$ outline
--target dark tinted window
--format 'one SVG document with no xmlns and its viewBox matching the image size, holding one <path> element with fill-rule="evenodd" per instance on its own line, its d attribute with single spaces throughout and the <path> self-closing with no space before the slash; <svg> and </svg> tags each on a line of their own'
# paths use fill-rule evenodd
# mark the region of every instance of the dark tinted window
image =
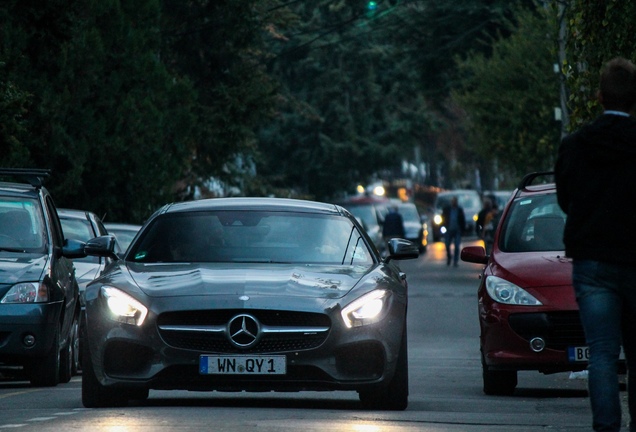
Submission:
<svg viewBox="0 0 636 432">
<path fill-rule="evenodd" d="M 349 219 L 338 216 L 328 216 L 289 212 L 233 211 L 216 211 L 169 214 L 158 217 L 145 230 L 128 252 L 128 259 L 143 262 L 268 262 L 291 263 L 372 264 L 373 259 L 360 234 Z"/>
</svg>

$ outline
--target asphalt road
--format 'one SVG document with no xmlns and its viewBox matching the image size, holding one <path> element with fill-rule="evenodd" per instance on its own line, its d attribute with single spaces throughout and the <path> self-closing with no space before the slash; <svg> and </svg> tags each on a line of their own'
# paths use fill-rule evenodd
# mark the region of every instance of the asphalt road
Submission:
<svg viewBox="0 0 636 432">
<path fill-rule="evenodd" d="M 585 380 L 572 378 L 569 374 L 542 375 L 536 372 L 521 372 L 516 393 L 508 397 L 484 396 L 481 387 L 481 369 L 479 357 L 476 291 L 480 266 L 461 262 L 458 268 L 446 266 L 443 245 L 437 242 L 429 246 L 429 251 L 418 259 L 400 264 L 408 274 L 410 298 L 408 315 L 409 345 L 410 404 L 404 412 L 363 411 L 354 392 L 246 393 L 208 393 L 151 391 L 148 401 L 122 408 L 102 409 L 83 409 L 81 402 L 81 378 L 76 376 L 70 383 L 51 388 L 32 388 L 25 382 L 0 377 L 0 430 L 35 431 L 105 431 L 109 432 L 138 431 L 187 431 L 332 432 L 440 432 L 444 431 L 489 432 L 574 432 L 591 430 L 591 418 Z"/>
</svg>

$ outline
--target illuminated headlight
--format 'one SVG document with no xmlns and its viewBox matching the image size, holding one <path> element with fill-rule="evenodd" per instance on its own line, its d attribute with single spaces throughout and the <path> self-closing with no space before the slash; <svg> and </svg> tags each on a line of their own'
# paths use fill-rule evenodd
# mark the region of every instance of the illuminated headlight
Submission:
<svg viewBox="0 0 636 432">
<path fill-rule="evenodd" d="M 539 306 L 543 304 L 529 293 L 523 289 L 501 278 L 494 276 L 488 276 L 486 279 L 486 288 L 488 293 L 493 300 L 499 303 L 514 305 L 533 306 Z"/>
<path fill-rule="evenodd" d="M 9 290 L 0 302 L 5 304 L 26 303 L 36 303 L 47 302 L 49 299 L 47 287 L 43 284 L 39 283 L 27 282 L 29 283 L 19 283 L 11 287 Z"/>
<path fill-rule="evenodd" d="M 442 216 L 438 214 L 436 214 L 433 219 L 435 225 L 441 225 L 442 221 Z"/>
<path fill-rule="evenodd" d="M 389 296 L 389 292 L 385 290 L 376 290 L 362 296 L 345 307 L 341 312 L 342 317 L 345 323 L 348 328 L 357 327 L 373 323 L 379 321 Z"/>
<path fill-rule="evenodd" d="M 102 296 L 106 299 L 107 305 L 112 315 L 112 318 L 116 321 L 127 324 L 141 326 L 143 323 L 147 314 L 148 309 L 138 301 L 127 294 L 115 288 L 109 287 L 102 287 L 101 290 Z"/>
</svg>

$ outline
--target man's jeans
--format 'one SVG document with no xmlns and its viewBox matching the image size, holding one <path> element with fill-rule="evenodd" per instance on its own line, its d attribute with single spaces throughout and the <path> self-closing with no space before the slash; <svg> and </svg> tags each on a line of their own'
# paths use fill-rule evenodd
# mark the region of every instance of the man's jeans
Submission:
<svg viewBox="0 0 636 432">
<path fill-rule="evenodd" d="M 452 231 L 448 230 L 445 235 L 445 243 L 447 255 L 447 263 L 449 266 L 452 260 L 456 266 L 459 259 L 460 254 L 461 238 L 461 230 L 454 230 Z M 451 253 L 451 245 L 454 245 L 454 249 Z"/>
<path fill-rule="evenodd" d="M 593 426 L 595 431 L 619 431 L 621 426 L 621 409 L 618 379 L 618 369 L 617 364 L 622 343 L 628 364 L 628 370 L 636 372 L 636 267 L 625 264 L 614 264 L 589 260 L 574 260 L 573 265 L 573 284 L 580 311 L 581 319 L 590 351 L 590 358 L 588 368 L 588 385 L 593 416 Z M 631 431 L 636 431 L 636 381 L 628 381 L 628 391 L 629 409 L 632 422 Z"/>
</svg>

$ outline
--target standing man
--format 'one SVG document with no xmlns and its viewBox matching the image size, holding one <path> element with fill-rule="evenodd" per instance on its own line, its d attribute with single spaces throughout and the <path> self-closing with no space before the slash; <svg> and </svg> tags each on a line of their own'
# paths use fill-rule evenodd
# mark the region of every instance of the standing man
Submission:
<svg viewBox="0 0 636 432">
<path fill-rule="evenodd" d="M 465 215 L 462 207 L 458 206 L 458 198 L 454 195 L 451 199 L 451 203 L 443 209 L 442 218 L 442 225 L 446 228 L 445 239 L 445 243 L 447 255 L 447 266 L 450 266 L 452 260 L 454 266 L 457 268 L 459 257 L 461 241 L 461 237 L 465 229 L 466 225 Z M 451 245 L 454 245 L 454 251 L 451 251 Z"/>
<path fill-rule="evenodd" d="M 383 224 L 383 237 L 385 242 L 387 242 L 393 238 L 405 238 L 405 231 L 402 217 L 398 210 L 397 205 L 392 205 L 389 207 L 389 211 L 385 217 Z"/>
<path fill-rule="evenodd" d="M 564 234 L 566 254 L 573 262 L 572 279 L 587 343 L 590 351 L 588 384 L 595 431 L 619 431 L 621 426 L 621 411 L 617 364 L 622 343 L 629 373 L 628 394 L 631 421 L 630 430 L 636 432 L 636 382 L 631 374 L 636 372 L 636 247 L 636 235 L 634 213 L 630 209 L 636 198 L 636 121 L 630 114 L 636 105 L 636 66 L 626 59 L 616 58 L 609 61 L 601 71 L 598 98 L 605 112 L 590 124 L 563 139 L 556 164 L 555 175 L 559 205 L 568 216 Z"/>
</svg>

